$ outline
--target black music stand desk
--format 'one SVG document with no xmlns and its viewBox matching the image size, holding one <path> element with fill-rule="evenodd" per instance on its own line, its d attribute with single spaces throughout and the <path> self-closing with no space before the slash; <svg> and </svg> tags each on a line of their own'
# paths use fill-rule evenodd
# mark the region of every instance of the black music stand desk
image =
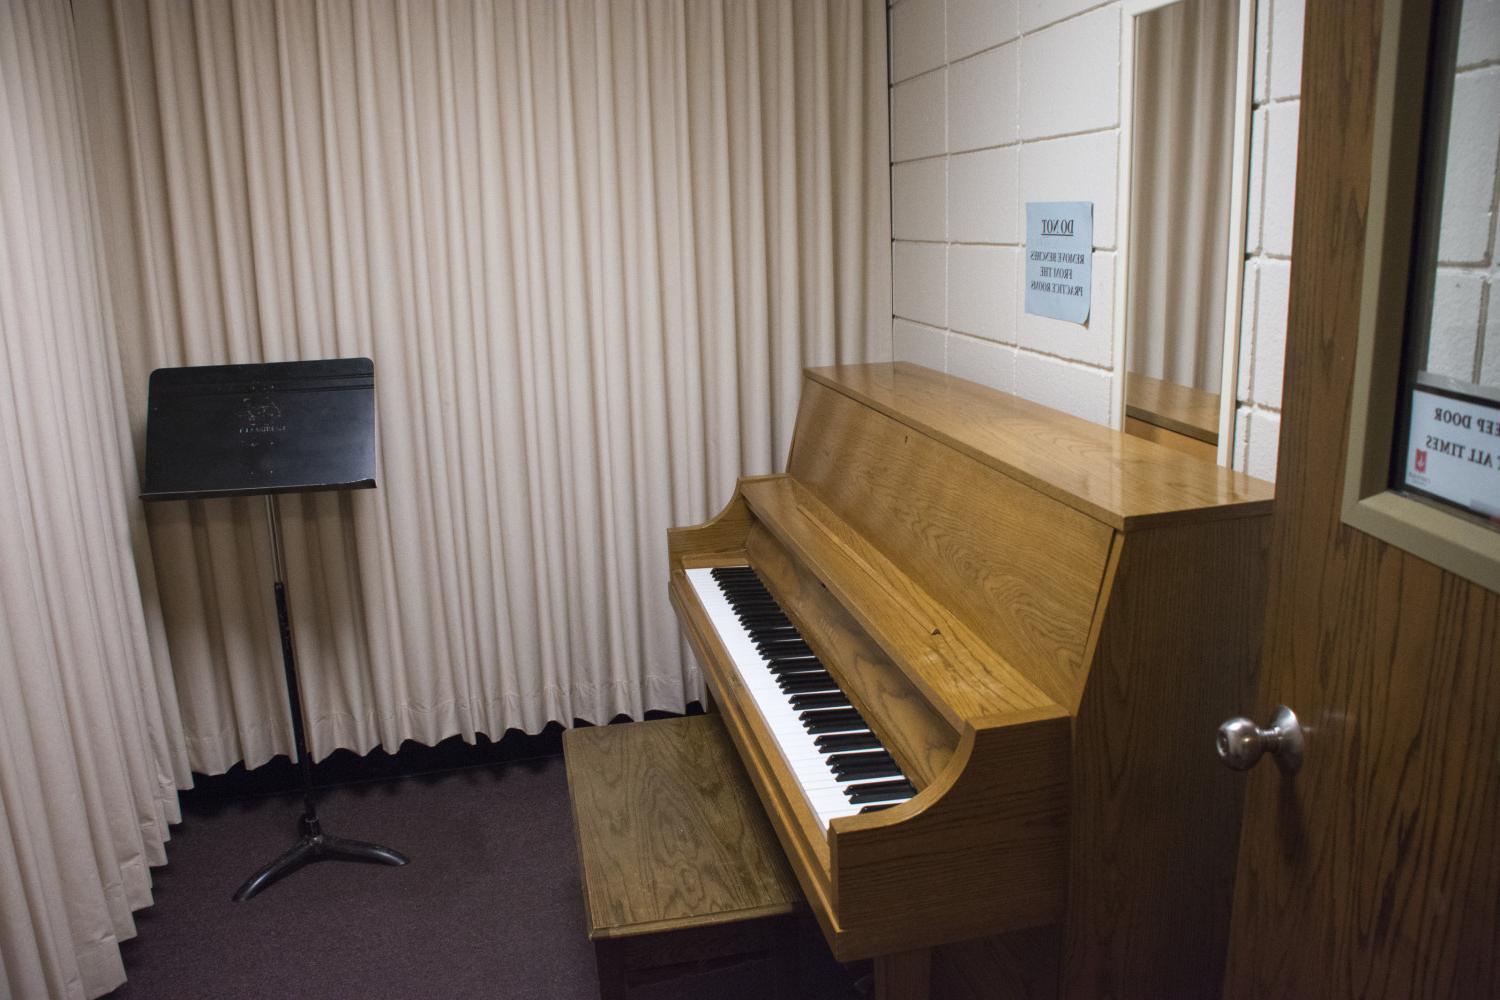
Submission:
<svg viewBox="0 0 1500 1000">
<path fill-rule="evenodd" d="M 375 488 L 375 430 L 373 361 L 363 358 L 314 361 L 157 369 L 150 377 L 143 501 L 159 501 L 263 495 L 265 499 L 285 681 L 304 801 L 299 840 L 286 852 L 262 868 L 235 891 L 234 900 L 247 900 L 280 878 L 312 861 L 351 860 L 403 866 L 409 859 L 386 847 L 324 834 L 317 818 L 288 604 L 278 495 L 282 493 Z"/>
</svg>

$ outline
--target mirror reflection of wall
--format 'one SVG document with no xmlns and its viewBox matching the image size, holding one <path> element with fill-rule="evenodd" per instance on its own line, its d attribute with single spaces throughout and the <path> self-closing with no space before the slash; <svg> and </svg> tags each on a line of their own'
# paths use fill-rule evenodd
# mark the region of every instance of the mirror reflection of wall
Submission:
<svg viewBox="0 0 1500 1000">
<path fill-rule="evenodd" d="M 1218 439 L 1225 331 L 1226 279 L 1231 231 L 1237 88 L 1236 59 L 1241 18 L 1238 0 L 1182 0 L 1139 14 L 1135 28 L 1127 304 L 1126 429 L 1213 459 Z"/>
</svg>

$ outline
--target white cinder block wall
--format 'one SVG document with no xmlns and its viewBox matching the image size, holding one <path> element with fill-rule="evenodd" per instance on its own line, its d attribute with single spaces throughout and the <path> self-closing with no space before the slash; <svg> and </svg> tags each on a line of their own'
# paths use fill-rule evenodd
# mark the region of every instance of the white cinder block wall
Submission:
<svg viewBox="0 0 1500 1000">
<path fill-rule="evenodd" d="M 1234 466 L 1264 479 L 1274 480 L 1280 429 L 1281 396 L 1286 339 L 1299 116 L 1302 51 L 1303 0 L 1260 0 L 1257 10 L 1251 129 L 1251 160 L 1248 196 Z"/>
<path fill-rule="evenodd" d="M 1118 172 L 1120 4 L 1083 0 L 896 0 L 890 12 L 894 355 L 991 385 L 1098 422 L 1110 420 Z M 1243 325 L 1240 435 L 1235 464 L 1265 478 L 1274 477 L 1285 328 L 1300 77 L 1302 0 L 1261 0 L 1256 59 L 1253 171 L 1247 232 L 1247 284 Z M 1051 200 L 1093 201 L 1095 207 L 1091 318 L 1085 328 L 1023 313 L 1024 203 Z"/>
</svg>

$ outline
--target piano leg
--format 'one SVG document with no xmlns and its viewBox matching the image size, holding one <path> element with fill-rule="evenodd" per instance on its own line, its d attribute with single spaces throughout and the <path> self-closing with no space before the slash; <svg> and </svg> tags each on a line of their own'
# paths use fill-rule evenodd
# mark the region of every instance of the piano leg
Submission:
<svg viewBox="0 0 1500 1000">
<path fill-rule="evenodd" d="M 931 949 L 920 949 L 912 951 L 877 957 L 874 961 L 876 1000 L 930 1000 Z"/>
</svg>

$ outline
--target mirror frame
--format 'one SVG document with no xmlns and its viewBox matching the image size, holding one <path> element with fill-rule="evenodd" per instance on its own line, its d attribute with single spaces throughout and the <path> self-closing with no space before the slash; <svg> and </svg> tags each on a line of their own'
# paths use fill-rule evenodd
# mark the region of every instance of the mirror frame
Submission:
<svg viewBox="0 0 1500 1000">
<path fill-rule="evenodd" d="M 1236 55 L 1232 162 L 1230 185 L 1231 213 L 1228 237 L 1229 248 L 1224 277 L 1226 291 L 1222 335 L 1222 359 L 1217 464 L 1231 467 L 1236 425 L 1241 313 L 1243 293 L 1248 195 L 1254 41 L 1258 0 L 1240 0 Z M 1128 292 L 1129 285 L 1133 140 L 1135 50 L 1141 16 L 1182 0 L 1123 0 L 1121 29 L 1120 132 L 1117 208 L 1114 361 L 1111 407 L 1113 424 L 1118 430 L 1125 427 L 1125 390 L 1129 331 Z"/>
</svg>

